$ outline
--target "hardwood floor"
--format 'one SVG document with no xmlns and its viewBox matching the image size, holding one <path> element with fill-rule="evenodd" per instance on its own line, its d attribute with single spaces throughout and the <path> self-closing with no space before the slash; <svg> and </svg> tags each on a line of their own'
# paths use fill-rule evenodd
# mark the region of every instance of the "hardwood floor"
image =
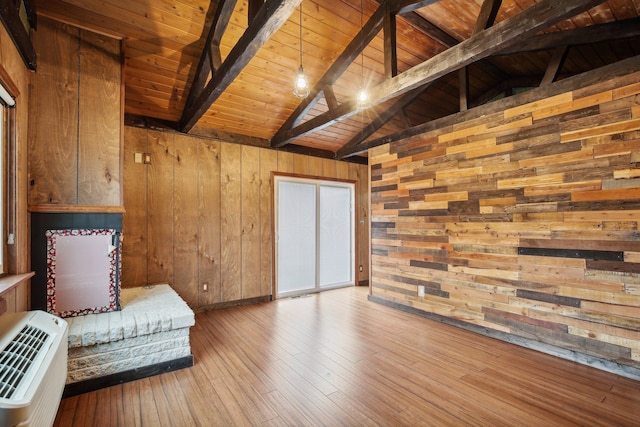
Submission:
<svg viewBox="0 0 640 427">
<path fill-rule="evenodd" d="M 197 314 L 190 338 L 196 366 L 185 369 L 65 399 L 61 403 L 55 426 L 264 426 L 457 425 L 519 426 L 612 425 L 640 425 L 640 382 L 635 381 L 472 333 L 367 301 L 367 288 L 336 289 L 311 296 Z"/>
</svg>

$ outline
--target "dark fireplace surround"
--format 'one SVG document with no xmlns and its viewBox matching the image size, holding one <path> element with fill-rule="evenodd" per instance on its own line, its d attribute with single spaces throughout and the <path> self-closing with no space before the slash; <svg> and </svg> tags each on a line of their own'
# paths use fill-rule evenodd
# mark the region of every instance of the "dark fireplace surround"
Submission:
<svg viewBox="0 0 640 427">
<path fill-rule="evenodd" d="M 31 259 L 32 269 L 35 273 L 31 281 L 31 309 L 48 311 L 48 297 L 47 292 L 55 292 L 52 286 L 48 286 L 48 274 L 51 275 L 51 259 L 56 260 L 55 252 L 52 258 L 48 244 L 53 241 L 51 235 L 63 235 L 92 234 L 107 230 L 113 230 L 112 243 L 114 247 L 112 256 L 115 262 L 110 280 L 116 287 L 110 291 L 116 296 L 109 309 L 120 310 L 120 257 L 121 249 L 122 213 L 54 213 L 32 212 L 31 217 Z M 55 282 L 55 274 L 53 274 L 51 282 Z M 89 313 L 79 312 L 73 316 Z M 93 286 L 90 282 L 86 286 Z M 51 302 L 51 295 L 48 296 Z"/>
</svg>

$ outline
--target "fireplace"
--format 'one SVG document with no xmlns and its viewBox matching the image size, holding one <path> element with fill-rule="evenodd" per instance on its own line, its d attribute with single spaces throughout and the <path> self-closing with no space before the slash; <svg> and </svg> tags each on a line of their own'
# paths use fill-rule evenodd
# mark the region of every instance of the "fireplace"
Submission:
<svg viewBox="0 0 640 427">
<path fill-rule="evenodd" d="M 120 310 L 120 257 L 122 222 L 122 213 L 32 213 L 31 239 L 32 255 L 32 269 L 36 272 L 31 282 L 31 308 L 44 310 L 62 317 L 68 317 Z"/>
</svg>

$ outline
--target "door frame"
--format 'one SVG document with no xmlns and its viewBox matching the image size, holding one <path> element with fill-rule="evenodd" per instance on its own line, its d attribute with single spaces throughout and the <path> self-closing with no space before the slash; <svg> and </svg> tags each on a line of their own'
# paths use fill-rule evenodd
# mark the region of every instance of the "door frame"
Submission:
<svg viewBox="0 0 640 427">
<path fill-rule="evenodd" d="M 277 216 L 278 216 L 276 195 L 277 189 L 277 180 L 281 178 L 289 178 L 293 181 L 305 182 L 304 181 L 317 183 L 319 182 L 347 184 L 352 186 L 351 203 L 351 216 L 352 234 L 351 239 L 352 275 L 351 279 L 352 283 L 336 286 L 337 287 L 355 286 L 358 282 L 358 264 L 357 217 L 357 181 L 355 180 L 298 174 L 271 171 L 271 196 L 272 218 L 271 224 L 272 248 L 272 299 L 278 299 L 278 279 L 277 228 Z M 304 293 L 314 293 L 333 288 L 331 287 L 320 289 L 317 287 Z M 285 296 L 281 298 L 287 298 L 290 296 Z"/>
</svg>

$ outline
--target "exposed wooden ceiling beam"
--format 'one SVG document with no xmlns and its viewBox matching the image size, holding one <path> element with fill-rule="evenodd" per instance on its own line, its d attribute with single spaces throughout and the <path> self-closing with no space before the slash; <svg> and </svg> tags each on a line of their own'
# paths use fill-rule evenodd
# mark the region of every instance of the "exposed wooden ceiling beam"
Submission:
<svg viewBox="0 0 640 427">
<path fill-rule="evenodd" d="M 293 144 L 289 144 L 277 150 L 279 151 L 284 151 L 299 154 L 323 158 L 335 160 L 335 154 L 333 151 L 314 148 L 309 147 L 300 145 Z M 360 156 L 351 156 L 344 159 L 337 159 L 347 162 L 366 165 L 368 162 L 368 158 Z"/>
<path fill-rule="evenodd" d="M 525 40 L 521 43 L 497 53 L 496 55 L 519 54 L 542 50 L 564 50 L 568 47 L 583 44 L 587 44 L 640 37 L 640 18 L 634 18 L 625 20 L 557 32 L 537 35 Z M 540 79 L 537 75 L 527 77 L 517 77 L 502 81 L 498 86 L 494 86 L 490 91 L 475 99 L 469 106 L 474 107 L 487 103 L 501 93 L 513 88 L 531 88 L 539 85 Z"/>
<path fill-rule="evenodd" d="M 400 17 L 403 19 L 433 40 L 448 48 L 458 44 L 460 41 L 453 37 L 437 26 L 421 16 L 413 12 Z"/>
<path fill-rule="evenodd" d="M 366 139 L 387 123 L 398 114 L 402 112 L 405 107 L 413 102 L 418 97 L 427 90 L 431 83 L 425 85 L 407 93 L 395 102 L 393 105 L 378 116 L 346 144 L 336 152 L 336 159 L 343 159 L 352 156 L 355 147 Z"/>
<path fill-rule="evenodd" d="M 337 108 L 339 104 L 336 97 L 334 92 L 332 86 L 325 86 L 322 90 L 323 93 L 329 110 Z"/>
<path fill-rule="evenodd" d="M 370 90 L 370 98 L 372 103 L 380 103 L 413 89 L 423 84 L 437 79 L 455 70 L 489 56 L 530 36 L 543 29 L 576 15 L 604 2 L 606 0 L 542 0 L 519 14 L 493 26 L 399 75 L 382 83 Z"/>
<path fill-rule="evenodd" d="M 496 55 L 507 55 L 520 54 L 543 50 L 549 50 L 567 46 L 572 46 L 584 44 L 589 44 L 614 40 L 618 40 L 640 36 L 640 18 L 634 18 L 625 20 L 556 32 L 537 35 L 527 39 L 523 40 L 519 43 L 496 53 Z"/>
<path fill-rule="evenodd" d="M 511 94 L 513 88 L 534 88 L 538 86 L 541 79 L 540 76 L 527 76 L 523 77 L 516 77 L 501 81 L 498 85 L 491 87 L 491 89 L 483 94 L 473 99 L 473 102 L 468 103 L 469 108 L 473 108 L 485 104 L 503 93 Z"/>
<path fill-rule="evenodd" d="M 219 69 L 222 63 L 219 46 L 222 37 L 228 25 L 229 21 L 237 0 L 211 1 L 208 16 L 213 11 L 213 19 L 208 33 L 206 39 L 202 54 L 199 60 L 185 105 L 185 109 L 189 108 L 194 105 L 196 100 L 204 88 L 208 77 L 211 72 Z"/>
<path fill-rule="evenodd" d="M 199 126 L 195 126 L 188 134 L 190 136 L 196 136 L 204 139 L 229 143 L 252 146 L 262 148 L 269 148 L 270 140 L 227 132 Z M 143 116 L 126 113 L 124 117 L 124 122 L 125 126 L 135 127 L 171 133 L 185 134 L 176 130 L 176 123 Z M 332 151 L 291 144 L 281 149 L 283 151 L 323 158 L 334 159 L 336 154 Z M 344 161 L 359 164 L 367 164 L 369 160 L 365 157 L 357 156 L 351 156 L 342 160 Z"/>
<path fill-rule="evenodd" d="M 434 24 L 415 12 L 411 12 L 399 17 L 408 23 L 420 31 L 433 40 L 439 43 L 444 47 L 449 48 L 460 43 L 460 40 L 456 39 Z M 491 63 L 486 61 L 480 63 L 482 67 L 486 72 L 500 80 L 503 80 L 508 77 L 503 71 Z M 486 19 L 482 22 L 489 22 Z"/>
<path fill-rule="evenodd" d="M 386 13 L 384 19 L 384 61 L 385 75 L 387 78 L 394 77 L 397 73 L 398 68 L 397 57 L 397 44 L 396 21 L 396 15 L 390 13 Z"/>
<path fill-rule="evenodd" d="M 193 136 L 198 136 L 207 139 L 265 148 L 269 148 L 269 141 L 262 138 L 255 137 L 203 127 L 196 126 L 187 134 Z M 177 130 L 177 123 L 129 113 L 125 113 L 124 118 L 124 124 L 127 126 L 136 127 L 167 132 L 185 134 Z"/>
<path fill-rule="evenodd" d="M 422 85 L 436 80 L 453 71 L 496 53 L 534 34 L 539 31 L 587 10 L 606 0 L 543 0 L 519 14 L 481 32 L 414 67 L 370 89 L 370 104 L 376 105 L 412 90 Z M 322 114 L 281 134 L 275 143 L 280 146 L 317 130 L 328 126 L 355 113 L 358 107 L 354 101 L 350 100 L 340 105 L 337 109 Z"/>
<path fill-rule="evenodd" d="M 502 0 L 484 0 L 472 34 L 472 36 L 490 27 L 494 24 L 498 12 L 502 4 Z M 468 109 L 469 95 L 469 76 L 468 67 L 464 67 L 458 70 L 459 91 L 460 96 L 459 97 L 460 111 L 464 111 Z"/>
<path fill-rule="evenodd" d="M 213 75 L 205 87 L 193 103 L 184 109 L 180 121 L 180 129 L 185 132 L 189 131 L 215 101 L 234 80 L 264 44 L 286 21 L 303 0 L 270 0 L 261 7 L 256 16 L 232 49 L 220 67 Z"/>
<path fill-rule="evenodd" d="M 544 76 L 539 86 L 545 86 L 550 84 L 554 81 L 560 70 L 566 58 L 567 48 L 566 46 L 555 49 L 552 53 L 552 55 Z"/>
<path fill-rule="evenodd" d="M 394 14 L 400 15 L 412 12 L 423 7 L 426 7 L 440 0 L 424 0 L 420 1 L 410 0 L 387 0 L 388 7 L 390 12 Z"/>
<path fill-rule="evenodd" d="M 503 0 L 484 0 L 472 34 L 475 34 L 479 32 L 492 26 L 494 23 Z"/>
<path fill-rule="evenodd" d="M 382 1 L 378 0 L 381 5 L 363 27 L 359 34 L 355 36 L 350 44 L 333 64 L 312 90 L 309 97 L 302 102 L 276 133 L 272 139 L 272 148 L 282 147 L 290 142 L 285 136 L 310 110 L 319 101 L 321 92 L 325 90 L 325 99 L 328 94 L 331 99 L 327 99 L 330 109 L 329 114 L 338 114 L 347 107 L 337 110 L 337 106 L 331 92 L 327 94 L 326 91 L 344 71 L 362 50 L 385 25 L 390 25 L 385 33 L 385 44 L 393 43 L 392 40 L 387 40 L 387 34 L 391 34 L 392 26 L 388 17 L 396 15 L 389 12 L 389 6 Z M 438 27 L 413 12 L 408 12 L 403 18 L 429 36 L 447 47 L 460 43 Z M 391 55 L 391 50 L 385 46 L 385 64 L 396 62 Z M 397 65 L 395 70 L 390 66 L 388 71 L 397 76 Z M 330 120 L 324 127 L 336 122 Z M 420 4 L 413 2 L 417 9 Z M 411 2 L 402 2 L 406 5 Z M 395 28 L 393 32 L 395 39 Z"/>
<path fill-rule="evenodd" d="M 353 100 L 349 100 L 320 115 L 310 119 L 302 123 L 291 129 L 288 129 L 278 133 L 272 138 L 271 143 L 272 148 L 278 148 L 290 143 L 293 141 L 306 135 L 325 128 L 334 124 L 341 120 L 345 119 L 358 112 L 357 103 Z"/>
<path fill-rule="evenodd" d="M 216 3 L 218 3 L 215 14 L 209 34 L 210 38 L 209 43 L 219 47 L 223 36 L 227 28 L 237 0 L 221 0 Z"/>
<path fill-rule="evenodd" d="M 248 24 L 251 24 L 257 15 L 257 14 L 259 10 L 263 5 L 264 4 L 264 0 L 249 0 L 248 3 Z"/>
<path fill-rule="evenodd" d="M 356 35 L 345 49 L 327 71 L 319 80 L 311 90 L 309 96 L 301 102 L 291 115 L 287 119 L 276 133 L 272 139 L 272 147 L 276 148 L 285 145 L 288 141 L 283 138 L 283 135 L 299 123 L 299 122 L 318 101 L 324 88 L 331 86 L 337 80 L 353 61 L 361 52 L 364 47 L 377 35 L 382 28 L 384 17 L 386 11 L 385 7 L 380 6 L 363 26 L 360 32 Z"/>
<path fill-rule="evenodd" d="M 14 0 L 0 0 L 0 18 L 8 34 L 13 41 L 17 49 L 25 64 L 31 70 L 35 72 L 36 68 L 37 57 L 36 52 L 31 42 L 29 31 L 25 27 L 21 19 L 19 8 Z M 32 6 L 29 2 L 25 1 L 26 12 L 28 16 L 28 25 L 35 28 L 36 22 L 36 17 Z"/>
<path fill-rule="evenodd" d="M 640 54 L 612 64 L 565 79 L 548 86 L 535 89 L 519 95 L 517 100 L 512 97 L 503 99 L 494 103 L 487 104 L 484 106 L 457 113 L 444 117 L 401 131 L 359 144 L 350 154 L 356 155 L 364 153 L 372 148 L 389 143 L 402 140 L 465 120 L 471 120 L 522 104 L 544 99 L 556 94 L 591 85 L 597 82 L 637 72 L 640 66 Z"/>
<path fill-rule="evenodd" d="M 450 35 L 443 30 L 420 15 L 412 11 L 407 11 L 402 13 L 401 18 L 422 32 L 430 38 L 438 42 L 447 48 L 458 44 L 460 41 Z M 392 13 L 393 5 L 387 5 L 387 9 Z M 420 5 L 419 3 L 413 3 L 414 8 L 413 10 L 417 9 Z M 384 0 L 375 0 L 380 4 L 384 4 Z M 435 1 L 431 1 L 426 5 L 435 3 Z M 395 11 L 396 16 L 400 14 Z"/>
<path fill-rule="evenodd" d="M 64 23 L 119 39 L 130 37 L 143 39 L 148 36 L 148 33 L 132 24 L 123 22 L 117 19 L 105 16 L 96 11 L 90 11 L 78 6 L 73 5 L 61 0 L 48 0 L 46 1 L 39 1 L 37 5 L 37 14 Z"/>
<path fill-rule="evenodd" d="M 468 109 L 469 93 L 469 72 L 468 67 L 464 67 L 458 70 L 459 94 L 459 99 L 460 111 L 464 111 Z"/>
<path fill-rule="evenodd" d="M 405 110 L 403 108 L 403 110 L 399 112 L 399 117 L 402 121 L 405 127 L 405 129 L 412 127 L 411 123 L 407 115 Z"/>
</svg>

